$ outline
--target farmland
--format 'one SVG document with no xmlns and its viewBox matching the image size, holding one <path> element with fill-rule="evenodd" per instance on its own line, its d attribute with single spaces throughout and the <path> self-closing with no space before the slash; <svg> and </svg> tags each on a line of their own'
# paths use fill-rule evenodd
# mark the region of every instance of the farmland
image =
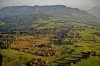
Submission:
<svg viewBox="0 0 100 66">
<path fill-rule="evenodd" d="M 8 34 L 4 33 L 1 33 L 0 36 L 0 54 L 2 58 L 1 63 L 2 65 L 7 66 L 60 66 L 88 66 L 93 65 L 98 66 L 100 65 L 100 37 L 99 32 L 100 34 L 100 28 L 96 26 L 91 25 L 77 22 L 74 22 L 70 20 L 69 21 L 73 23 L 66 22 L 69 20 L 64 19 L 66 20 L 59 19 L 58 21 L 58 18 L 51 18 L 47 20 L 42 19 L 38 19 L 33 22 L 32 27 L 36 29 L 26 30 L 24 29 L 20 30 L 18 29 L 14 30 Z M 62 22 L 62 23 L 60 22 L 61 20 Z M 95 61 L 95 62 L 93 61 L 94 59 Z M 91 64 L 92 62 L 92 65 Z"/>
</svg>

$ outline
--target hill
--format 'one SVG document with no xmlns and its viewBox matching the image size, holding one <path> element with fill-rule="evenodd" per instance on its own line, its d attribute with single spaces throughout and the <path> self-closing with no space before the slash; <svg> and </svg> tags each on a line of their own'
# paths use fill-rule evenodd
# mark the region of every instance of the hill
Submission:
<svg viewBox="0 0 100 66">
<path fill-rule="evenodd" d="M 97 7 L 94 7 L 90 9 L 87 10 L 87 12 L 95 16 L 100 18 L 100 6 L 95 6 Z"/>
<path fill-rule="evenodd" d="M 72 21 L 77 22 L 89 24 L 93 25 L 100 26 L 100 19 L 94 16 L 93 16 L 85 11 L 81 10 L 77 8 L 65 7 L 67 6 L 62 5 L 58 5 L 46 6 L 48 5 L 44 6 L 40 6 L 36 5 L 37 6 L 13 6 L 7 7 L 0 9 L 0 21 L 5 23 L 5 25 L 3 29 L 4 32 L 4 29 L 9 30 L 9 29 L 13 29 L 14 27 L 17 28 L 32 28 L 32 24 L 34 24 L 33 22 L 38 19 L 42 19 L 41 18 L 45 20 L 48 20 L 50 17 L 57 18 L 59 19 L 56 19 L 52 22 L 54 22 L 56 20 L 60 19 L 61 22 L 65 21 L 66 19 L 70 22 Z M 49 21 L 48 21 L 49 23 L 51 22 Z M 53 24 L 55 23 L 51 23 Z M 54 28 L 54 25 L 53 26 Z"/>
</svg>

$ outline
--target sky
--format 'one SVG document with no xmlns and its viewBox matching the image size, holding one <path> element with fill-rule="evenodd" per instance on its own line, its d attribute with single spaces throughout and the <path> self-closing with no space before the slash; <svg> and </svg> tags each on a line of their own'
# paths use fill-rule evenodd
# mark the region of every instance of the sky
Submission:
<svg viewBox="0 0 100 66">
<path fill-rule="evenodd" d="M 6 7 L 9 6 L 25 6 L 23 5 L 29 6 L 40 5 L 44 6 L 42 5 L 64 5 L 70 7 L 83 9 L 84 10 L 89 9 L 96 6 L 100 6 L 100 0 L 0 0 L 0 8 Z"/>
</svg>

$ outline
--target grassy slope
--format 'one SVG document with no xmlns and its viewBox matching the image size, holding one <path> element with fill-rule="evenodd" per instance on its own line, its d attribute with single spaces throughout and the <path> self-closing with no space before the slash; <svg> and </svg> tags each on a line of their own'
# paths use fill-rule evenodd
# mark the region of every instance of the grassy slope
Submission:
<svg viewBox="0 0 100 66">
<path fill-rule="evenodd" d="M 4 50 L 0 50 L 0 52 L 3 56 L 4 66 L 23 66 L 21 65 L 35 57 L 36 58 L 40 57 L 38 56 L 34 56 L 34 55 L 22 52 L 9 49 L 2 49 Z"/>
<path fill-rule="evenodd" d="M 82 61 L 77 64 L 76 66 L 100 66 L 100 57 L 95 56 L 91 56 L 89 59 L 85 60 Z"/>
</svg>

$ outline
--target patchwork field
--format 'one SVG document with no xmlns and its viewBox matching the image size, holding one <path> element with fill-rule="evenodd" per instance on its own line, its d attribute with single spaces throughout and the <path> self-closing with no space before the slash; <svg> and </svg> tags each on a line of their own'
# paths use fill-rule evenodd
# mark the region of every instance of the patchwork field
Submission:
<svg viewBox="0 0 100 66">
<path fill-rule="evenodd" d="M 81 23 L 70 22 L 72 23 L 70 25 L 65 19 L 63 24 L 58 20 L 54 19 L 55 21 L 54 23 L 53 18 L 51 21 L 53 22 L 49 23 L 50 19 L 46 21 L 47 20 L 39 19 L 32 24 L 32 27 L 34 27 L 34 29 L 30 28 L 32 29 L 26 30 L 28 29 L 24 29 L 18 30 L 20 29 L 12 30 L 9 34 L 3 33 L 0 34 L 0 51 L 1 61 L 0 59 L 1 65 L 6 66 L 99 66 L 100 64 L 100 28 L 92 25 Z M 58 22 L 60 23 L 62 24 L 58 24 Z M 57 25 L 56 23 L 57 21 Z"/>
</svg>

